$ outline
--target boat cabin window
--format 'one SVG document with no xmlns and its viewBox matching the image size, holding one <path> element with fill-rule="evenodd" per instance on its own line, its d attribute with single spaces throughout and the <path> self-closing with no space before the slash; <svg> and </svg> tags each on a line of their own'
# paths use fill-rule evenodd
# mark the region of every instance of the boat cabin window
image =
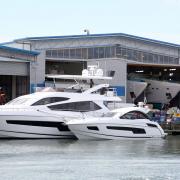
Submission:
<svg viewBox="0 0 180 180">
<path fill-rule="evenodd" d="M 80 101 L 82 102 L 77 102 L 67 103 L 55 105 L 49 106 L 47 107 L 50 108 L 52 110 L 63 111 L 61 110 L 66 111 L 73 111 L 84 112 L 93 111 L 101 109 L 102 108 L 93 102 L 91 101 Z"/>
<path fill-rule="evenodd" d="M 32 104 L 32 106 L 41 105 L 51 104 L 52 103 L 64 101 L 69 99 L 70 98 L 62 97 L 46 97 L 48 98 L 44 98 Z"/>
<path fill-rule="evenodd" d="M 133 111 L 129 112 L 120 117 L 120 119 L 149 119 L 149 117 L 145 114 L 139 111 Z"/>
</svg>

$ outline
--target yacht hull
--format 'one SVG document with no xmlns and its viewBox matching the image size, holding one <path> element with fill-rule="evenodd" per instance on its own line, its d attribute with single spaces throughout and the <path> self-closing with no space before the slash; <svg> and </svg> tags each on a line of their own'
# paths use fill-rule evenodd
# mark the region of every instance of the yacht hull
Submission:
<svg viewBox="0 0 180 180">
<path fill-rule="evenodd" d="M 10 115 L 2 116 L 1 114 L 0 119 L 0 138 L 75 138 L 75 136 L 70 131 L 66 125 L 64 125 L 63 121 L 61 121 L 57 118 L 52 117 L 48 116 L 42 116 L 14 115 Z"/>
<path fill-rule="evenodd" d="M 153 127 L 143 126 L 128 124 L 83 124 L 68 124 L 68 126 L 73 133 L 75 134 L 78 139 L 103 139 L 107 139 L 111 140 L 111 139 L 115 140 L 122 139 L 144 139 L 159 138 L 163 138 L 166 136 L 158 127 L 158 125 L 157 125 Z M 90 128 L 91 128 L 93 129 L 89 129 Z"/>
<path fill-rule="evenodd" d="M 128 80 L 127 83 L 127 102 L 133 102 L 143 93 L 146 88 L 148 84 L 147 82 L 136 81 Z"/>
<path fill-rule="evenodd" d="M 147 97 L 147 101 L 151 103 L 161 103 L 168 104 L 170 101 L 172 99 L 177 95 L 180 90 L 180 84 L 178 83 L 169 82 L 163 81 L 151 80 L 147 80 L 145 81 L 149 84 L 148 85 L 146 93 Z"/>
</svg>

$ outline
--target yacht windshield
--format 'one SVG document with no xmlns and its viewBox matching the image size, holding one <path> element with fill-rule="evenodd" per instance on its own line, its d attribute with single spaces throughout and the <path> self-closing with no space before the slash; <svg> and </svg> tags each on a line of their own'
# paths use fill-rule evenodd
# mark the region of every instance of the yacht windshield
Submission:
<svg viewBox="0 0 180 180">
<path fill-rule="evenodd" d="M 149 116 L 146 116 L 148 115 L 144 113 L 139 111 L 131 111 L 129 112 L 128 112 L 125 114 L 121 116 L 120 115 L 120 119 L 133 119 L 131 120 L 138 119 L 149 119 Z"/>
</svg>

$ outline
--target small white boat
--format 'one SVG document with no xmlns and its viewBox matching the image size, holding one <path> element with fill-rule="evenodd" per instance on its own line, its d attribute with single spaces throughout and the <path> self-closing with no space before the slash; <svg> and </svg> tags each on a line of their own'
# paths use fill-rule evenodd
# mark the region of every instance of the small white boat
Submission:
<svg viewBox="0 0 180 180">
<path fill-rule="evenodd" d="M 163 130 L 158 123 L 154 122 L 152 122 L 147 114 L 150 110 L 146 108 L 134 107 L 126 107 L 128 108 L 123 108 L 115 110 L 106 114 L 105 116 L 101 117 L 89 117 L 82 119 L 72 120 L 66 123 L 71 131 L 72 132 L 73 132 L 78 139 L 119 139 L 130 138 L 134 139 L 155 138 L 164 138 L 166 135 Z"/>
</svg>

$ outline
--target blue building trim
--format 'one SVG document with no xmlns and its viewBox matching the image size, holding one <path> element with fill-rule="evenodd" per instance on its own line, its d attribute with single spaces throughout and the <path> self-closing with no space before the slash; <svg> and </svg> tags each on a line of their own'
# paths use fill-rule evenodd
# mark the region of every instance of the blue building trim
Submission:
<svg viewBox="0 0 180 180">
<path fill-rule="evenodd" d="M 20 53 L 21 54 L 25 54 L 33 56 L 36 56 L 40 54 L 40 52 L 32 51 L 25 50 L 16 48 L 9 47 L 2 45 L 0 45 L 0 50 L 4 50 L 12 52 Z"/>
<path fill-rule="evenodd" d="M 34 93 L 35 92 L 35 88 L 38 87 L 45 87 L 45 82 L 41 83 L 35 84 L 30 84 L 30 93 Z"/>
<path fill-rule="evenodd" d="M 112 86 L 112 88 L 115 88 L 118 96 L 125 96 L 125 86 Z"/>
</svg>

